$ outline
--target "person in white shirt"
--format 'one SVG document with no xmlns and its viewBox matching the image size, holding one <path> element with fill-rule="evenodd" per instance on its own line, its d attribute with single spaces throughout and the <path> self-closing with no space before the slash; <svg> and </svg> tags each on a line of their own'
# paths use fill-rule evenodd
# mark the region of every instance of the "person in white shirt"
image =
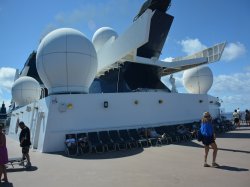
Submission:
<svg viewBox="0 0 250 187">
<path fill-rule="evenodd" d="M 75 146 L 76 144 L 76 140 L 77 139 L 73 138 L 70 134 L 67 139 L 65 141 L 66 145 L 69 147 Z"/>
<path fill-rule="evenodd" d="M 239 108 L 238 107 L 237 112 L 239 115 L 239 119 L 241 122 L 242 118 L 242 114 Z"/>
<path fill-rule="evenodd" d="M 234 125 L 237 125 L 235 126 L 240 127 L 240 117 L 238 112 L 236 111 L 238 110 L 234 110 L 233 115 L 234 121 Z"/>
</svg>

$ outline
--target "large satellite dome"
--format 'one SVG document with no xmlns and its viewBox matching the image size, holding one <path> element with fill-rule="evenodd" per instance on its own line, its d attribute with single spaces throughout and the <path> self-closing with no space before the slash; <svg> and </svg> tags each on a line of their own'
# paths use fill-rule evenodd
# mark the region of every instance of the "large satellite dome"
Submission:
<svg viewBox="0 0 250 187">
<path fill-rule="evenodd" d="M 189 93 L 200 94 L 206 94 L 209 90 L 211 87 L 213 83 L 213 76 L 212 72 L 210 68 L 206 66 L 201 66 L 199 67 L 194 68 L 187 70 L 185 70 L 183 74 L 183 83 L 186 89 Z"/>
<path fill-rule="evenodd" d="M 41 92 L 41 88 L 38 82 L 34 78 L 26 76 L 25 76 L 18 78 L 14 83 L 12 87 L 12 97 L 14 101 L 15 101 L 17 106 L 23 106 L 35 101 L 39 100 Z"/>
<path fill-rule="evenodd" d="M 108 27 L 101 27 L 103 28 L 99 28 L 94 34 L 92 40 L 93 45 L 94 45 L 97 52 L 101 49 L 106 42 L 112 37 L 116 38 L 115 39 L 119 36 L 118 35 L 112 28 Z"/>
<path fill-rule="evenodd" d="M 95 49 L 92 43 L 85 37 L 83 33 L 74 29 L 68 28 L 62 28 L 53 31 L 44 37 L 39 46 L 37 51 L 36 62 L 37 70 L 40 77 L 44 84 L 48 89 L 49 94 L 66 93 L 88 93 L 90 85 L 93 81 L 97 71 L 97 57 Z"/>
</svg>

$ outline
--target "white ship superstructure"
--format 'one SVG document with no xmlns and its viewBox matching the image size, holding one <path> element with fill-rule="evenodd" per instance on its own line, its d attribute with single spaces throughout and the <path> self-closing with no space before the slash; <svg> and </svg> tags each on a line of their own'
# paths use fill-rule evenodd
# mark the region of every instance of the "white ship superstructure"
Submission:
<svg viewBox="0 0 250 187">
<path fill-rule="evenodd" d="M 216 118 L 220 113 L 220 106 L 219 99 L 207 94 L 213 82 L 211 70 L 207 67 L 202 66 L 197 69 L 188 69 L 220 60 L 225 44 L 219 44 L 188 57 L 177 58 L 170 62 L 166 62 L 159 60 L 160 55 L 174 17 L 166 13 L 171 2 L 170 0 L 158 1 L 146 1 L 146 2 L 132 24 L 123 34 L 119 35 L 111 28 L 105 27 L 98 30 L 94 34 L 92 42 L 79 31 L 69 28 L 62 28 L 53 31 L 43 38 L 36 52 L 32 53 L 29 59 L 37 58 L 27 62 L 23 70 L 13 86 L 12 93 L 16 108 L 12 110 L 9 135 L 17 139 L 19 132 L 16 124 L 17 120 L 23 121 L 30 128 L 33 148 L 43 152 L 52 152 L 64 150 L 65 134 L 117 129 L 125 129 L 189 123 L 199 120 L 203 112 L 208 111 Z M 186 94 L 173 92 L 160 81 L 162 76 L 168 75 L 185 70 L 185 85 L 190 93 Z"/>
</svg>

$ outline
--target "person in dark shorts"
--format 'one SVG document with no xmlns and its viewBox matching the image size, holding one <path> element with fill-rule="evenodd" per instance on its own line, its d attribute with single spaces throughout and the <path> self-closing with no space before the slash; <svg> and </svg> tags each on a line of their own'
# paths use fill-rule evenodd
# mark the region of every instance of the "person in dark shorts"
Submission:
<svg viewBox="0 0 250 187">
<path fill-rule="evenodd" d="M 215 141 L 215 135 L 214 130 L 212 124 L 212 118 L 209 112 L 205 112 L 201 121 L 201 126 L 200 130 L 202 135 L 202 142 L 204 145 L 205 150 L 204 163 L 204 167 L 210 167 L 209 163 L 208 165 L 207 162 L 207 158 L 209 151 L 209 146 L 211 146 L 213 150 L 213 154 L 212 167 L 219 167 L 219 166 L 216 162 L 217 152 L 218 150 L 217 145 Z"/>
<path fill-rule="evenodd" d="M 236 109 L 235 109 L 233 113 L 234 122 L 234 126 L 235 125 L 238 127 L 240 127 L 240 116 Z"/>
<path fill-rule="evenodd" d="M 22 149 L 23 159 L 27 159 L 27 163 L 26 167 L 31 167 L 31 165 L 29 153 L 29 149 L 31 144 L 30 137 L 30 129 L 24 124 L 25 123 L 21 121 L 20 123 L 19 121 L 19 126 L 21 129 L 20 136 L 19 134 L 20 147 L 22 147 Z"/>
<path fill-rule="evenodd" d="M 250 127 L 250 113 L 248 109 L 246 109 L 245 112 L 245 117 L 246 125 L 249 125 Z"/>
</svg>

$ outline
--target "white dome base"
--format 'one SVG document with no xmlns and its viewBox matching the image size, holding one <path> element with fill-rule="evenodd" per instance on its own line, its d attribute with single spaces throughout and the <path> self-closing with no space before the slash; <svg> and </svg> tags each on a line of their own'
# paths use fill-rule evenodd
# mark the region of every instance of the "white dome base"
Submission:
<svg viewBox="0 0 250 187">
<path fill-rule="evenodd" d="M 94 47 L 92 43 L 79 31 L 69 28 L 63 28 L 55 30 L 50 33 L 43 39 L 38 48 L 36 59 L 37 70 L 39 75 L 45 86 L 48 90 L 49 95 L 59 93 L 89 93 L 89 88 L 93 81 L 97 71 L 97 55 Z"/>
</svg>

